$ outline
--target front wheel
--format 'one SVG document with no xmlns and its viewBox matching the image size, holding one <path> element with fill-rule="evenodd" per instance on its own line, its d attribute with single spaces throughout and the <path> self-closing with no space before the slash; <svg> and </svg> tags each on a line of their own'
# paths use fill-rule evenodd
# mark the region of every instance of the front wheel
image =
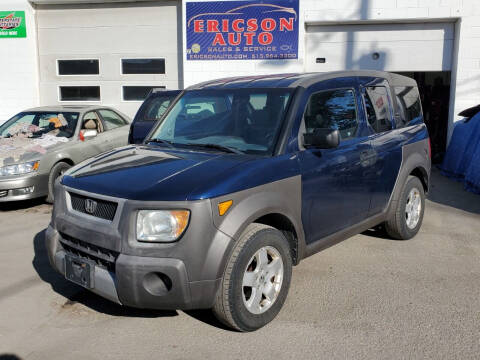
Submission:
<svg viewBox="0 0 480 360">
<path fill-rule="evenodd" d="M 270 226 L 255 223 L 248 226 L 238 241 L 227 264 L 226 268 L 213 310 L 217 318 L 226 325 L 239 331 L 253 331 L 262 327 L 274 319 L 284 304 L 290 285 L 292 269 L 292 261 L 288 241 L 280 231 Z"/>
<path fill-rule="evenodd" d="M 53 203 L 54 201 L 54 185 L 57 178 L 63 175 L 66 170 L 68 170 L 71 166 L 70 164 L 61 161 L 54 165 L 50 172 L 49 176 L 48 185 L 48 193 L 47 200 L 45 200 L 49 203 Z"/>
<path fill-rule="evenodd" d="M 388 234 L 395 239 L 402 240 L 407 240 L 415 236 L 418 232 L 422 224 L 425 207 L 425 196 L 423 186 L 421 182 L 417 177 L 409 176 L 405 184 L 399 199 L 397 203 L 395 211 L 385 224 L 385 227 Z"/>
</svg>

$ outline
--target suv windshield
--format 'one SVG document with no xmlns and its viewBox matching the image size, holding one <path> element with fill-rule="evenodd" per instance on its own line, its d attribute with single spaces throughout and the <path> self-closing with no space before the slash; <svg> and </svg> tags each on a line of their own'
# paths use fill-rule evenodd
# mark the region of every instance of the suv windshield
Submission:
<svg viewBox="0 0 480 360">
<path fill-rule="evenodd" d="M 0 137 L 9 137 L 24 134 L 28 137 L 40 137 L 45 134 L 47 134 L 58 137 L 64 137 L 68 138 L 74 135 L 79 115 L 79 113 L 67 112 L 23 112 L 16 115 L 0 127 Z"/>
<path fill-rule="evenodd" d="M 224 89 L 220 90 L 197 90 L 187 91 L 176 103 L 152 135 L 150 141 L 168 143 L 174 146 L 181 145 L 214 149 L 219 150 L 234 150 L 234 152 L 241 152 L 264 155 L 272 153 L 285 115 L 289 99 L 292 93 L 292 89 Z"/>
</svg>

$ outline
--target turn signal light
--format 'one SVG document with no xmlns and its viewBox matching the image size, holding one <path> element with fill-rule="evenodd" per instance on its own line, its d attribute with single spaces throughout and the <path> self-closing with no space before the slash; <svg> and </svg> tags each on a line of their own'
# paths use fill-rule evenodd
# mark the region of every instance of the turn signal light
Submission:
<svg viewBox="0 0 480 360">
<path fill-rule="evenodd" d="M 218 211 L 220 216 L 222 216 L 226 213 L 233 203 L 233 200 L 227 200 L 229 201 L 225 201 L 218 204 Z"/>
<path fill-rule="evenodd" d="M 176 232 L 175 230 L 175 235 L 177 238 L 183 233 L 187 226 L 188 225 L 190 212 L 187 210 L 175 210 L 170 212 L 173 217 L 175 218 L 177 225 Z"/>
</svg>

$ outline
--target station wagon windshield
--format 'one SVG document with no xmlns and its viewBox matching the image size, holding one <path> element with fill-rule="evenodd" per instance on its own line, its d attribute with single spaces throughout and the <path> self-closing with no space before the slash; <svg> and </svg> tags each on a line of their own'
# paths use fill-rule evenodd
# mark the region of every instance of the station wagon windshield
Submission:
<svg viewBox="0 0 480 360">
<path fill-rule="evenodd" d="M 0 127 L 0 137 L 10 137 L 25 133 L 30 138 L 40 137 L 47 134 L 57 137 L 64 137 L 69 138 L 74 135 L 79 115 L 79 113 L 73 112 L 61 112 L 48 111 L 44 112 L 22 112 L 16 115 Z"/>
<path fill-rule="evenodd" d="M 221 90 L 197 90 L 187 91 L 172 108 L 147 142 L 159 142 L 176 146 L 200 147 L 235 152 L 265 155 L 272 153 L 276 143 L 287 109 L 292 92 L 292 89 L 223 89 Z"/>
</svg>

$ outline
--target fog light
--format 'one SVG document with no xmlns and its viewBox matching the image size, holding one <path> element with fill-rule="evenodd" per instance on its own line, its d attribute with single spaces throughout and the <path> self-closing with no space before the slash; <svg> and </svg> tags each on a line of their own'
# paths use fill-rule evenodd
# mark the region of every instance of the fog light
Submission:
<svg viewBox="0 0 480 360">
<path fill-rule="evenodd" d="M 145 275 L 143 281 L 143 285 L 146 290 L 153 295 L 158 296 L 163 296 L 167 294 L 172 288 L 172 280 L 166 274 L 159 272 L 153 272 Z"/>
<path fill-rule="evenodd" d="M 30 186 L 30 187 L 21 188 L 12 190 L 14 196 L 15 195 L 25 195 L 30 194 L 34 192 L 34 186 Z"/>
</svg>

